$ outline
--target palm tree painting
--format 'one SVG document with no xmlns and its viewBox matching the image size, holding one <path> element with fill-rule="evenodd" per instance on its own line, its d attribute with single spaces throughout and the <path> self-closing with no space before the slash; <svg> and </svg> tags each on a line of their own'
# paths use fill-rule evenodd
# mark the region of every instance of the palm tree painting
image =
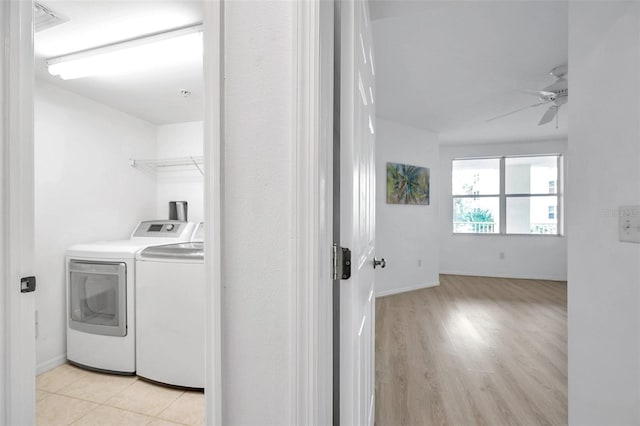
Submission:
<svg viewBox="0 0 640 426">
<path fill-rule="evenodd" d="M 429 169 L 423 167 L 394 163 L 387 163 L 387 204 L 400 204 L 429 205 Z"/>
</svg>

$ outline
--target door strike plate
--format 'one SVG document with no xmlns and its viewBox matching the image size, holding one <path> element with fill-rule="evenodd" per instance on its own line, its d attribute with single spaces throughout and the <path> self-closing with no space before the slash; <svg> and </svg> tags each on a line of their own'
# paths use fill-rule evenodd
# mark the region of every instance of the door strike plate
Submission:
<svg viewBox="0 0 640 426">
<path fill-rule="evenodd" d="M 25 277 L 21 278 L 20 285 L 20 289 L 21 293 L 25 293 L 34 292 L 36 289 L 36 277 L 34 276 L 28 276 L 30 277 Z"/>
<path fill-rule="evenodd" d="M 351 253 L 350 249 L 333 244 L 333 279 L 336 280 L 340 279 L 345 280 L 351 278 Z"/>
</svg>

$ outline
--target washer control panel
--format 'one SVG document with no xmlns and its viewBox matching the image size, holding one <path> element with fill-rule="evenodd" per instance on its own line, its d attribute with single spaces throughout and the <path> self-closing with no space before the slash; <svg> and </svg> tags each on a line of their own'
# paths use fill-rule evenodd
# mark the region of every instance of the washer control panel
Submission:
<svg viewBox="0 0 640 426">
<path fill-rule="evenodd" d="M 173 238 L 181 238 L 187 226 L 187 222 L 175 221 L 166 220 L 168 221 L 144 221 L 139 224 L 132 235 L 132 238 L 146 238 L 150 237 Z"/>
</svg>

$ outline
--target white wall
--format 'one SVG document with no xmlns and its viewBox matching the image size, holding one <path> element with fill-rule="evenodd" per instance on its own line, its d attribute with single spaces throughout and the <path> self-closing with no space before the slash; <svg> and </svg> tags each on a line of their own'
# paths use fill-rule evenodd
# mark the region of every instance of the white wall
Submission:
<svg viewBox="0 0 640 426">
<path fill-rule="evenodd" d="M 640 245 L 619 242 L 617 209 L 621 205 L 639 205 L 640 198 L 640 2 L 570 2 L 569 58 L 571 99 L 569 141 L 569 184 L 571 188 L 567 198 L 567 210 L 571 228 L 568 251 L 569 408 L 569 423 L 573 425 L 639 425 L 640 418 Z"/>
<path fill-rule="evenodd" d="M 440 145 L 440 195 L 441 199 L 440 210 L 440 273 L 468 275 L 559 280 L 567 280 L 567 250 L 566 237 L 546 236 L 508 236 L 452 234 L 451 161 L 456 158 L 512 155 L 526 155 L 556 153 L 566 154 L 567 141 L 522 142 L 502 144 Z M 504 259 L 500 259 L 500 252 L 504 252 Z"/>
<path fill-rule="evenodd" d="M 36 85 L 35 116 L 35 244 L 38 285 L 36 296 L 39 324 L 37 343 L 37 361 L 39 373 L 63 361 L 66 355 L 65 294 L 64 254 L 67 247 L 77 243 L 108 239 L 127 239 L 137 222 L 154 216 L 156 212 L 156 186 L 154 178 L 129 166 L 129 158 L 148 158 L 156 156 L 156 127 L 151 124 L 38 80 Z"/>
<path fill-rule="evenodd" d="M 438 216 L 440 180 L 439 172 L 439 149 L 437 136 L 431 132 L 406 126 L 383 119 L 376 118 L 376 253 L 378 257 L 384 257 L 387 262 L 387 267 L 376 272 L 376 295 L 381 296 L 439 284 Z M 386 199 L 386 162 L 402 163 L 430 168 L 430 206 L 386 204 Z"/>
<path fill-rule="evenodd" d="M 293 132 L 293 23 L 293 2 L 232 0 L 225 3 L 225 135 L 223 163 L 223 259 L 222 342 L 223 425 L 293 425 L 293 384 L 295 365 L 292 352 L 295 326 L 291 311 L 293 300 L 293 218 L 295 184 L 292 179 L 294 167 Z"/>
<path fill-rule="evenodd" d="M 204 221 L 204 181 L 202 175 L 195 167 L 185 169 L 181 168 L 164 170 L 157 173 L 157 219 L 167 219 L 169 212 L 168 201 L 188 201 L 188 220 L 195 222 Z M 198 156 L 203 156 L 203 123 L 199 121 L 157 126 L 157 155 L 158 159 L 179 157 Z"/>
</svg>

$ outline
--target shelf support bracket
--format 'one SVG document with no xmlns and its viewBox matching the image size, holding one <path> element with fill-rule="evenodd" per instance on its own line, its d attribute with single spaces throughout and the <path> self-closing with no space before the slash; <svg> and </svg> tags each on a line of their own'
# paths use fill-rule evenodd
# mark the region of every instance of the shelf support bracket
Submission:
<svg viewBox="0 0 640 426">
<path fill-rule="evenodd" d="M 200 166 L 197 164 L 196 160 L 192 157 L 190 157 L 191 160 L 194 166 L 195 166 L 202 176 L 204 176 L 204 173 Z"/>
</svg>

